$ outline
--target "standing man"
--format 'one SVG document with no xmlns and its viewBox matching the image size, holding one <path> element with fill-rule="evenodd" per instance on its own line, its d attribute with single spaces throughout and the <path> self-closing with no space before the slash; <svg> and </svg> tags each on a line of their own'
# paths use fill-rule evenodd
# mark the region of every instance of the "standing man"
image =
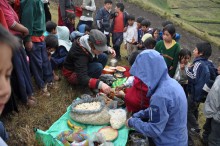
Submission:
<svg viewBox="0 0 220 146">
<path fill-rule="evenodd" d="M 112 0 L 105 0 L 104 3 L 104 7 L 103 7 L 97 11 L 97 13 L 95 19 L 98 29 L 104 33 L 106 35 L 107 39 L 107 46 L 110 46 L 110 20 L 112 5 Z"/>
</svg>

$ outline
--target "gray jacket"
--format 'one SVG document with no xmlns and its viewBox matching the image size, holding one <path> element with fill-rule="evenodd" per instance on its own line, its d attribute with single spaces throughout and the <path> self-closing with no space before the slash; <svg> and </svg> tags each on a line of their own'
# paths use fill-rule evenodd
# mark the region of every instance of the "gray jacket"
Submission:
<svg viewBox="0 0 220 146">
<path fill-rule="evenodd" d="M 205 102 L 204 109 L 204 113 L 207 118 L 212 118 L 216 121 L 220 123 L 220 74 L 216 79 L 211 89 L 208 94 L 207 98 Z"/>
</svg>

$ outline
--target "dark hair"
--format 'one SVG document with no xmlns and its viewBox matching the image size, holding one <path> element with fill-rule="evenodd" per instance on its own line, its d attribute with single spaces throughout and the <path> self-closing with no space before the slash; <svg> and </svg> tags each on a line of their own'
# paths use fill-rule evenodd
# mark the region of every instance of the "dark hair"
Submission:
<svg viewBox="0 0 220 146">
<path fill-rule="evenodd" d="M 59 45 L 58 44 L 58 39 L 56 35 L 51 34 L 46 37 L 45 38 L 46 48 L 48 49 L 53 48 L 57 49 Z"/>
<path fill-rule="evenodd" d="M 128 59 L 129 65 L 132 66 L 135 61 L 136 57 L 144 50 L 139 50 L 134 52 L 133 52 L 129 58 Z"/>
<path fill-rule="evenodd" d="M 197 43 L 196 46 L 197 50 L 198 48 L 198 53 L 202 53 L 202 56 L 199 56 L 204 58 L 207 59 L 211 56 L 212 52 L 212 48 L 210 43 L 208 42 L 200 42 L 202 43 Z"/>
<path fill-rule="evenodd" d="M 166 25 L 163 29 L 163 34 L 166 30 L 167 31 L 171 34 L 172 38 L 175 38 L 175 35 L 176 31 L 174 26 L 175 25 L 170 24 Z"/>
<path fill-rule="evenodd" d="M 145 18 L 141 16 L 139 17 L 138 17 L 136 21 L 137 23 L 141 23 L 144 19 Z"/>
<path fill-rule="evenodd" d="M 191 51 L 188 49 L 181 49 L 178 56 L 179 60 L 180 61 L 188 55 L 191 57 Z"/>
<path fill-rule="evenodd" d="M 135 20 L 135 16 L 131 14 L 127 16 L 127 20 Z"/>
<path fill-rule="evenodd" d="M 90 32 L 91 30 L 91 28 L 87 25 L 85 25 L 85 33 L 86 31 Z"/>
<path fill-rule="evenodd" d="M 143 44 L 145 48 L 149 49 L 153 49 L 154 48 L 156 44 L 156 40 L 154 38 L 150 37 L 151 38 L 146 39 Z"/>
<path fill-rule="evenodd" d="M 142 27 L 143 26 L 149 27 L 151 24 L 151 23 L 148 19 L 144 19 L 141 23 Z"/>
<path fill-rule="evenodd" d="M 17 37 L 14 36 L 0 24 L 0 43 L 3 43 L 9 46 L 12 50 L 12 52 L 20 47 L 21 47 L 21 46 Z"/>
<path fill-rule="evenodd" d="M 122 3 L 117 3 L 116 5 L 123 13 L 124 9 L 124 4 Z"/>
<path fill-rule="evenodd" d="M 162 26 L 164 27 L 169 24 L 173 24 L 172 25 L 174 24 L 170 21 L 166 20 L 167 21 L 162 22 Z"/>
<path fill-rule="evenodd" d="M 160 32 L 160 29 L 158 28 L 154 28 L 152 32 L 152 36 L 156 31 Z"/>
<path fill-rule="evenodd" d="M 108 4 L 112 4 L 112 0 L 105 0 L 104 3 L 105 4 L 110 3 Z"/>
<path fill-rule="evenodd" d="M 67 18 L 71 20 L 74 20 L 76 16 L 74 13 L 75 12 L 67 12 Z"/>
<path fill-rule="evenodd" d="M 47 23 L 46 21 L 46 31 L 50 33 L 54 30 L 56 29 L 57 25 L 57 24 L 52 21 L 48 21 Z"/>
</svg>

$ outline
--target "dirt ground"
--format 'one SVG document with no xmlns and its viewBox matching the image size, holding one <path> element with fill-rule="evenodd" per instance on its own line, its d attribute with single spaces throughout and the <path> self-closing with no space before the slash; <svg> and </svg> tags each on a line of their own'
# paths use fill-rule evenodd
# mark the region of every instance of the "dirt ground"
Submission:
<svg viewBox="0 0 220 146">
<path fill-rule="evenodd" d="M 61 81 L 57 83 L 59 87 L 58 89 L 50 89 L 52 95 L 48 98 L 41 96 L 40 92 L 36 89 L 35 96 L 38 101 L 37 107 L 28 109 L 27 107 L 19 102 L 19 113 L 14 113 L 9 115 L 3 119 L 2 119 L 4 123 L 6 128 L 10 135 L 10 140 L 7 142 L 9 146 L 13 145 L 16 146 L 30 146 L 37 145 L 34 139 L 33 127 L 38 128 L 42 130 L 47 130 L 61 115 L 65 113 L 67 107 L 71 104 L 72 100 L 78 96 L 83 93 L 83 89 L 80 89 L 77 87 L 70 86 L 62 77 Z M 142 16 L 149 19 L 152 23 L 152 27 L 161 27 L 161 24 L 165 19 L 150 12 L 144 10 L 139 7 L 129 3 L 124 2 L 126 10 L 131 14 L 133 14 L 137 17 Z M 192 34 L 191 34 L 177 26 L 177 32 L 181 34 L 181 38 L 180 43 L 182 48 L 187 48 L 192 51 L 194 48 L 196 43 L 202 41 L 201 39 Z M 217 47 L 213 45 L 213 52 L 211 58 L 217 64 L 217 59 L 220 55 L 220 51 Z M 97 9 L 101 8 L 103 5 L 103 0 L 95 0 Z M 52 2 L 55 1 L 57 2 L 59 0 L 51 0 Z M 53 8 L 57 8 L 57 6 L 53 6 Z M 59 73 L 60 75 L 60 71 L 56 71 Z M 56 17 L 58 16 L 53 16 Z"/>
</svg>

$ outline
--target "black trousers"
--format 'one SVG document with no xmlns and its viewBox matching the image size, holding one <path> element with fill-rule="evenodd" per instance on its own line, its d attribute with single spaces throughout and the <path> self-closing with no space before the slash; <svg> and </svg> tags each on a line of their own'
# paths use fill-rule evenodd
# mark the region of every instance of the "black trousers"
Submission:
<svg viewBox="0 0 220 146">
<path fill-rule="evenodd" d="M 51 21 L 52 16 L 51 15 L 49 8 L 49 3 L 44 3 L 45 17 L 45 21 L 48 22 L 46 21 Z"/>
</svg>

